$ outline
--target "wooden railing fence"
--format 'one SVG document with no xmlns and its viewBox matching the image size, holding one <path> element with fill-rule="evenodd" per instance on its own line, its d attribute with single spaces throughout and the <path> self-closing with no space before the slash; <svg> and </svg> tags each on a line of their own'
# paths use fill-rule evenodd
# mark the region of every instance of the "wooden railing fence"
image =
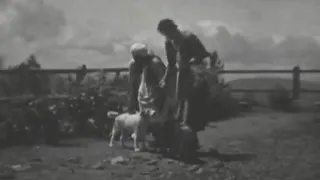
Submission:
<svg viewBox="0 0 320 180">
<path fill-rule="evenodd" d="M 309 73 L 307 74 L 314 73 L 312 74 L 320 73 L 320 69 L 306 69 L 302 70 L 299 66 L 296 66 L 292 68 L 294 69 L 284 70 L 266 70 L 262 69 L 258 70 L 224 70 L 219 72 L 219 73 L 228 74 L 292 74 L 292 96 L 294 99 L 298 99 L 300 97 L 300 93 L 320 93 L 320 89 L 305 89 L 301 88 L 300 81 L 300 75 Z M 37 73 L 58 74 L 65 74 L 76 73 L 76 74 L 83 70 L 80 69 L 33 69 L 31 70 L 27 70 L 33 73 Z M 86 73 L 102 72 L 107 73 L 115 73 L 118 78 L 122 72 L 127 72 L 129 68 L 104 68 L 102 69 L 86 69 L 85 72 Z M 261 93 L 274 91 L 275 90 L 270 88 L 271 89 L 232 89 L 232 92 L 261 92 Z M 0 70 L 0 75 L 7 74 L 11 74 L 18 73 L 18 70 L 12 69 L 14 70 L 8 69 L 10 70 Z"/>
</svg>

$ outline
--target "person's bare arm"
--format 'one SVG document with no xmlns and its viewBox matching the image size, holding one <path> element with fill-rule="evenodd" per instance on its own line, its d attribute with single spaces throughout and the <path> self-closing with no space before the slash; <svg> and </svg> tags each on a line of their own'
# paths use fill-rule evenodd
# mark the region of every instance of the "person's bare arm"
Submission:
<svg viewBox="0 0 320 180">
<path fill-rule="evenodd" d="M 155 57 L 152 59 L 151 68 L 152 66 L 152 71 L 154 72 L 158 81 L 160 81 L 164 76 L 166 71 L 166 67 L 163 62 L 159 57 Z"/>
<path fill-rule="evenodd" d="M 129 63 L 129 83 L 130 89 L 129 96 L 130 94 L 129 101 L 129 109 L 128 107 L 129 112 L 133 112 L 137 110 L 138 106 L 138 100 L 137 100 L 139 84 L 139 77 L 140 79 L 139 73 L 137 70 L 136 64 L 134 60 L 131 60 Z"/>
<path fill-rule="evenodd" d="M 167 82 L 169 74 L 171 74 L 173 69 L 174 69 L 176 61 L 176 53 L 177 53 L 172 44 L 170 41 L 166 41 L 165 44 L 165 50 L 168 62 L 168 64 L 166 68 L 165 73 L 162 79 L 163 80 L 166 82 Z"/>
</svg>

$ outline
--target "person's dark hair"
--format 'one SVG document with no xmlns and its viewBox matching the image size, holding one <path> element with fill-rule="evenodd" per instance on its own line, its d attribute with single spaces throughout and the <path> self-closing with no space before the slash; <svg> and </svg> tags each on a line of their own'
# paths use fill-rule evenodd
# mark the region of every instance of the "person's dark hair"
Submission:
<svg viewBox="0 0 320 180">
<path fill-rule="evenodd" d="M 166 32 L 174 30 L 178 29 L 177 28 L 177 26 L 173 20 L 167 18 L 165 19 L 160 20 L 158 24 L 157 29 L 160 32 Z"/>
</svg>

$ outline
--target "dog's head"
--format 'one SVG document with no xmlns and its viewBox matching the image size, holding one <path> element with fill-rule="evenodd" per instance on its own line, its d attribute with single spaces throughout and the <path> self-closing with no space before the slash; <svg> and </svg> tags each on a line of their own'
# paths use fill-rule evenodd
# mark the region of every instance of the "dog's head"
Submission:
<svg viewBox="0 0 320 180">
<path fill-rule="evenodd" d="M 107 112 L 107 116 L 109 119 L 113 119 L 116 118 L 119 114 L 119 112 L 113 111 L 109 111 Z"/>
<path fill-rule="evenodd" d="M 143 117 L 151 117 L 155 115 L 156 113 L 156 111 L 152 109 L 143 109 L 145 110 L 141 110 L 140 115 Z"/>
</svg>

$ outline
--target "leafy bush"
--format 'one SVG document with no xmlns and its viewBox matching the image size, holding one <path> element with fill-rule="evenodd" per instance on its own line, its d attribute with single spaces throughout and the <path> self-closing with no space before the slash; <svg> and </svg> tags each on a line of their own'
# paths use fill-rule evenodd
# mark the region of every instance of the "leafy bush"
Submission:
<svg viewBox="0 0 320 180">
<path fill-rule="evenodd" d="M 211 115 L 213 119 L 211 120 L 216 121 L 221 120 L 232 117 L 236 116 L 240 113 L 241 109 L 240 105 L 238 100 L 232 96 L 232 94 L 228 88 L 227 84 L 226 86 L 225 84 L 224 88 L 220 87 L 213 90 L 211 91 L 215 91 L 214 94 L 214 95 L 211 100 L 211 107 L 212 111 Z"/>
<path fill-rule="evenodd" d="M 274 87 L 274 92 L 269 93 L 268 98 L 268 100 L 270 107 L 276 110 L 285 111 L 291 111 L 293 108 L 293 100 L 292 100 L 290 91 L 280 84 L 276 84 L 275 89 Z"/>
<path fill-rule="evenodd" d="M 255 94 L 251 92 L 247 93 L 244 93 L 241 99 L 241 101 L 247 102 L 248 103 L 252 105 L 257 105 L 259 104 L 257 100 L 256 99 Z"/>
</svg>

